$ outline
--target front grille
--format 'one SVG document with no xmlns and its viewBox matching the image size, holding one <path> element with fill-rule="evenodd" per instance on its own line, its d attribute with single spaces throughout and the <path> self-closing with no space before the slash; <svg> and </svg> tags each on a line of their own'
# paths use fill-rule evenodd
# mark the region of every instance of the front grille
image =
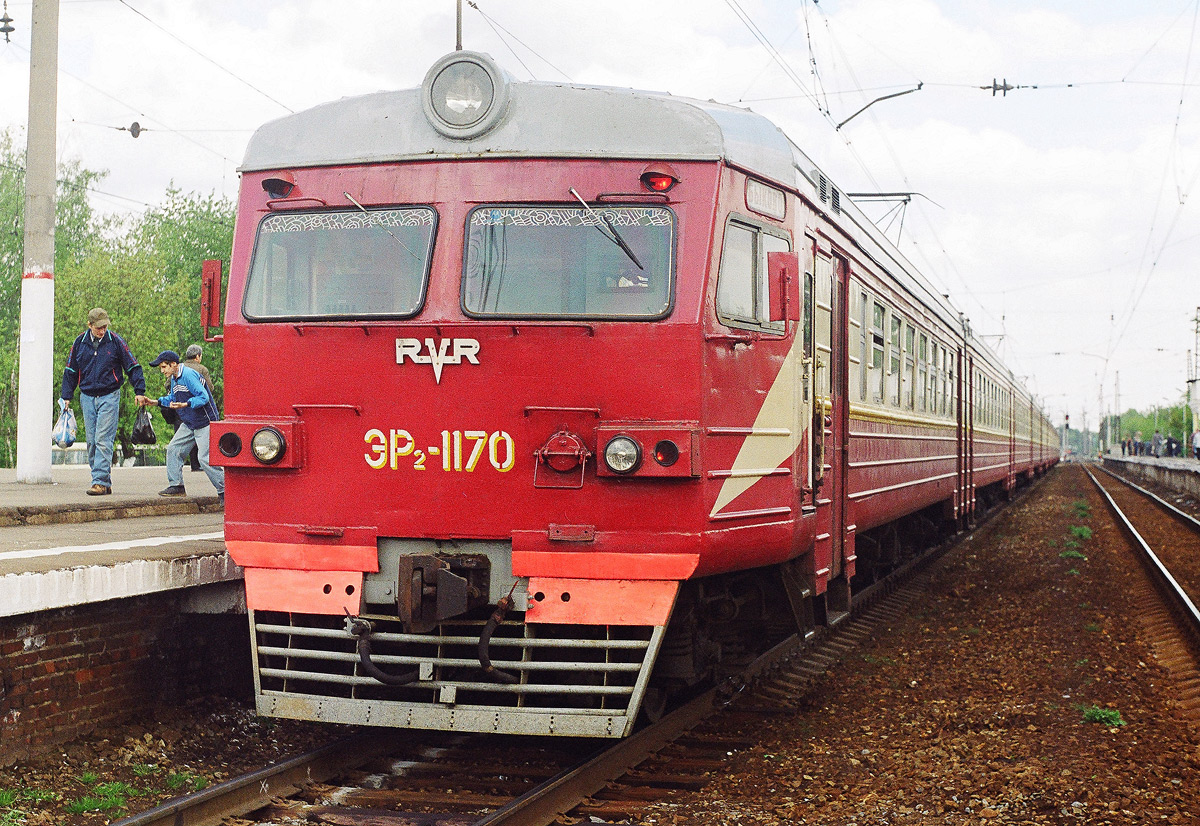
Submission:
<svg viewBox="0 0 1200 826">
<path fill-rule="evenodd" d="M 404 633 L 399 622 L 373 620 L 372 663 L 390 674 L 420 669 L 420 679 L 405 686 L 387 686 L 362 672 L 355 641 L 345 630 L 345 617 L 252 611 L 257 686 L 262 714 L 418 728 L 621 736 L 636 713 L 663 631 L 651 626 L 589 626 L 504 622 L 493 632 L 489 652 L 493 667 L 519 677 L 517 684 L 494 683 L 484 674 L 477 657 L 477 644 L 485 623 L 482 619 L 445 622 L 429 633 Z"/>
</svg>

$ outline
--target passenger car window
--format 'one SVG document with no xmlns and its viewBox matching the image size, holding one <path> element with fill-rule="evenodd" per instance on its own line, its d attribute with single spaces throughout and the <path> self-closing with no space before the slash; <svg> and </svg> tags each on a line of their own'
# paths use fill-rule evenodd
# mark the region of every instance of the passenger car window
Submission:
<svg viewBox="0 0 1200 826">
<path fill-rule="evenodd" d="M 259 224 L 243 308 L 246 317 L 252 320 L 323 318 L 407 317 L 419 311 L 424 299 L 436 226 L 436 212 L 427 206 L 361 211 L 282 213 L 269 215 Z"/>
<path fill-rule="evenodd" d="M 673 292 L 675 215 L 665 207 L 602 207 L 590 210 L 572 207 L 496 206 L 477 207 L 468 217 L 462 299 L 464 311 L 471 316 L 519 318 L 581 318 L 648 319 L 664 317 L 670 310 Z M 632 257 L 613 239 L 613 232 L 629 247 Z"/>
<path fill-rule="evenodd" d="M 726 228 L 718 279 L 716 308 L 719 320 L 732 326 L 752 326 L 782 333 L 787 327 L 783 321 L 770 321 L 770 290 L 780 288 L 778 284 L 770 284 L 767 256 L 769 252 L 787 252 L 791 249 L 789 239 L 766 232 L 761 228 L 731 220 Z"/>
</svg>

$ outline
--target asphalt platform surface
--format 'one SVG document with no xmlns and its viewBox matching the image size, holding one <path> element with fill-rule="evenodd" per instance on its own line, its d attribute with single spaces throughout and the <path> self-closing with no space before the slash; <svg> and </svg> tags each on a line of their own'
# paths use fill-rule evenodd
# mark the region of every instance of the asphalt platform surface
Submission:
<svg viewBox="0 0 1200 826">
<path fill-rule="evenodd" d="M 88 496 L 85 491 L 91 486 L 90 469 L 85 465 L 53 465 L 51 471 L 53 482 L 48 484 L 32 484 L 17 481 L 17 470 L 0 468 L 0 527 L 33 524 L 71 523 L 120 518 L 215 512 L 221 510 L 215 491 L 203 472 L 184 470 L 184 484 L 189 495 L 182 497 L 159 497 L 158 492 L 167 486 L 165 466 L 117 467 L 112 468 L 112 494 L 102 496 Z"/>
</svg>

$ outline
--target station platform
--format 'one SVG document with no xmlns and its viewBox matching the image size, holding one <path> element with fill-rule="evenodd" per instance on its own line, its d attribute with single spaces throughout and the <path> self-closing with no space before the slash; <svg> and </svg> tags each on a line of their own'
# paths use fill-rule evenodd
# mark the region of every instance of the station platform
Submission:
<svg viewBox="0 0 1200 826">
<path fill-rule="evenodd" d="M 184 481 L 189 497 L 158 497 L 166 482 L 164 467 L 113 467 L 113 494 L 94 498 L 84 493 L 91 483 L 88 466 L 66 465 L 52 467 L 53 484 L 19 484 L 14 469 L 0 469 L 0 618 L 170 590 L 241 581 L 241 571 L 226 554 L 223 536 L 223 508 L 204 473 L 185 470 Z M 196 611 L 237 611 L 241 587 L 207 590 Z"/>
<path fill-rule="evenodd" d="M 1101 457 L 1103 464 L 1109 469 L 1149 480 L 1170 488 L 1185 492 L 1200 499 L 1200 460 L 1184 457 L 1157 457 L 1145 455 L 1131 456 L 1109 453 Z"/>
</svg>

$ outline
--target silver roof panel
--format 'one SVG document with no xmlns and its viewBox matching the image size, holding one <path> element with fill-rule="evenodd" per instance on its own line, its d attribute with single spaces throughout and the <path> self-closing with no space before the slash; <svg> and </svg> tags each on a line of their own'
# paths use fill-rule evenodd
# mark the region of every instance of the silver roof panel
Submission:
<svg viewBox="0 0 1200 826">
<path fill-rule="evenodd" d="M 511 84 L 511 102 L 501 122 L 487 134 L 472 140 L 457 140 L 443 136 L 428 122 L 422 108 L 421 89 L 382 92 L 333 101 L 268 123 L 256 131 L 248 144 L 241 171 L 451 158 L 492 157 L 595 157 L 668 160 L 723 160 L 791 188 L 796 186 L 790 142 L 774 124 L 754 112 L 720 104 L 633 90 L 531 82 Z"/>
</svg>

